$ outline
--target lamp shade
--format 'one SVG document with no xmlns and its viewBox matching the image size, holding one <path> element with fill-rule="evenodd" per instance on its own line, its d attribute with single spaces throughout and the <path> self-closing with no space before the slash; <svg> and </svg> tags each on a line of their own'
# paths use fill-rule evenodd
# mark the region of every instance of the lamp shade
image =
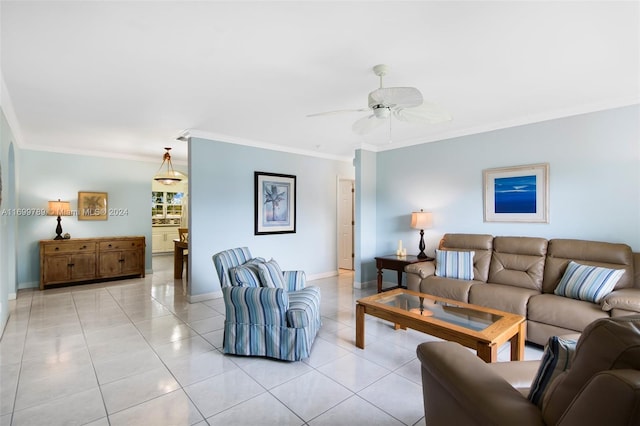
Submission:
<svg viewBox="0 0 640 426">
<path fill-rule="evenodd" d="M 415 229 L 427 229 L 432 227 L 432 212 L 425 212 L 421 210 L 420 212 L 412 212 L 411 219 L 411 227 Z"/>
<path fill-rule="evenodd" d="M 48 206 L 47 215 L 52 216 L 71 216 L 71 211 L 70 202 L 57 200 L 58 201 L 48 201 Z"/>
</svg>

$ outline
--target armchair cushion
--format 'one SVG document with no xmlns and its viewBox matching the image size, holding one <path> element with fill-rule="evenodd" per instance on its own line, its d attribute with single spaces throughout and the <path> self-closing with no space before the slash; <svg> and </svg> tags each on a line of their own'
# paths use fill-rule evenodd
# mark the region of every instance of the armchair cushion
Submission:
<svg viewBox="0 0 640 426">
<path fill-rule="evenodd" d="M 561 373 L 569 369 L 571 366 L 572 359 L 575 352 L 576 344 L 576 340 L 563 339 L 557 336 L 552 336 L 545 348 L 543 356 L 536 376 L 532 384 L 528 399 L 541 408 L 543 396 L 549 384 Z"/>
<path fill-rule="evenodd" d="M 275 260 L 271 259 L 270 261 L 263 263 L 257 264 L 261 282 L 264 287 L 273 288 L 285 288 L 285 284 L 283 274 L 278 264 Z"/>
<path fill-rule="evenodd" d="M 233 286 L 252 287 L 260 287 L 260 280 L 258 276 L 258 269 L 256 265 L 252 264 L 246 264 L 233 268 L 231 268 L 230 272 L 232 279 Z"/>
</svg>

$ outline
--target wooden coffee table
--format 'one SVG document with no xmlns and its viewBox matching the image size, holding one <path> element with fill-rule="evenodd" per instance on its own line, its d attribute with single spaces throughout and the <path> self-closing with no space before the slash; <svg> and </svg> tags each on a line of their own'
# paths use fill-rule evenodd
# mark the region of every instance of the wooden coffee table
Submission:
<svg viewBox="0 0 640 426">
<path fill-rule="evenodd" d="M 511 360 L 522 360 L 524 356 L 524 344 L 526 336 L 525 318 L 519 315 L 433 296 L 404 289 L 397 289 L 367 297 L 357 301 L 356 310 L 356 347 L 364 349 L 365 343 L 365 313 L 394 323 L 395 330 L 410 328 L 477 350 L 477 356 L 487 362 L 497 362 L 498 348 L 507 341 L 511 341 Z"/>
</svg>

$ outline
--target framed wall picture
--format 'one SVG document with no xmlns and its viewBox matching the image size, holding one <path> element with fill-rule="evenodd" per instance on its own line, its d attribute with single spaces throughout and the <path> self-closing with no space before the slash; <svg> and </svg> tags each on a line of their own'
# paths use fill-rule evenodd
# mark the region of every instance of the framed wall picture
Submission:
<svg viewBox="0 0 640 426">
<path fill-rule="evenodd" d="M 105 192 L 78 192 L 78 220 L 107 220 L 108 194 Z"/>
<path fill-rule="evenodd" d="M 263 172 L 254 172 L 255 190 L 255 226 L 254 231 L 255 235 L 260 235 L 290 233 L 296 233 L 296 176 Z"/>
<path fill-rule="evenodd" d="M 483 170 L 484 192 L 484 222 L 536 222 L 549 223 L 549 185 L 548 181 L 549 169 L 548 163 Z"/>
</svg>

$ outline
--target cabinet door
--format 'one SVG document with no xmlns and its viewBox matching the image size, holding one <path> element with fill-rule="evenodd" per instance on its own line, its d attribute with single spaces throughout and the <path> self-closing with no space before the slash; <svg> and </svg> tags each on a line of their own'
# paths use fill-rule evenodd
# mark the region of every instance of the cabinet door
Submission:
<svg viewBox="0 0 640 426">
<path fill-rule="evenodd" d="M 67 255 L 50 255 L 45 258 L 43 264 L 43 280 L 45 283 L 68 282 L 70 279 L 70 270 L 71 256 Z"/>
<path fill-rule="evenodd" d="M 133 274 L 140 273 L 141 269 L 141 265 L 143 264 L 144 260 L 141 255 L 142 254 L 140 250 L 126 250 L 121 252 L 121 263 L 122 267 L 121 272 L 123 274 Z"/>
<path fill-rule="evenodd" d="M 78 254 L 72 255 L 70 260 L 71 268 L 71 280 L 79 280 L 92 279 L 96 278 L 96 262 L 95 253 L 89 253 L 85 254 Z"/>
<path fill-rule="evenodd" d="M 99 260 L 99 275 L 102 277 L 116 276 L 121 275 L 121 260 L 120 251 L 109 251 L 100 253 Z"/>
</svg>

